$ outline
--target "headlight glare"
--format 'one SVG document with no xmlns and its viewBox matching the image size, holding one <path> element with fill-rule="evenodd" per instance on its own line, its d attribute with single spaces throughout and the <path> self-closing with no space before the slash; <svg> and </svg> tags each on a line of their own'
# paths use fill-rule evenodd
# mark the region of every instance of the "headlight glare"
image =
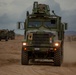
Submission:
<svg viewBox="0 0 76 75">
<path fill-rule="evenodd" d="M 26 46 L 26 44 L 27 43 L 23 42 L 23 46 Z"/>
<path fill-rule="evenodd" d="M 55 44 L 54 42 L 54 46 L 58 47 L 59 45 L 60 47 L 60 44 L 56 42 Z"/>
</svg>

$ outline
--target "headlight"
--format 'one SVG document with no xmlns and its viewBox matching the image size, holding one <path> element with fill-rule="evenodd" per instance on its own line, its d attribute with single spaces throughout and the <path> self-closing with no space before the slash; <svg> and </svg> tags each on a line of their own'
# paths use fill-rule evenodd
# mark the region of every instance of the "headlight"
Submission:
<svg viewBox="0 0 76 75">
<path fill-rule="evenodd" d="M 58 47 L 59 45 L 60 47 L 60 43 L 56 42 L 55 44 L 54 42 L 54 46 Z"/>
<path fill-rule="evenodd" d="M 23 42 L 23 46 L 26 46 L 26 44 L 27 43 Z"/>
</svg>

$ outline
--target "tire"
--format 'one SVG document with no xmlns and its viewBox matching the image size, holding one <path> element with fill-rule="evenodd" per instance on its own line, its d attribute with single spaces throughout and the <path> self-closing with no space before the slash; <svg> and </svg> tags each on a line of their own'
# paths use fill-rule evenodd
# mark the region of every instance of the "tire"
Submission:
<svg viewBox="0 0 76 75">
<path fill-rule="evenodd" d="M 8 37 L 6 37 L 5 41 L 8 41 Z"/>
<path fill-rule="evenodd" d="M 10 39 L 13 40 L 13 38 Z"/>
<path fill-rule="evenodd" d="M 14 39 L 15 41 L 15 36 Z"/>
<path fill-rule="evenodd" d="M 15 40 L 15 37 L 13 37 L 13 40 Z"/>
<path fill-rule="evenodd" d="M 32 62 L 35 62 L 35 59 L 32 59 Z"/>
<path fill-rule="evenodd" d="M 64 53 L 63 52 L 63 48 L 60 50 L 62 50 L 61 53 L 61 62 L 63 62 L 63 57 Z"/>
<path fill-rule="evenodd" d="M 63 59 L 64 51 L 63 53 L 64 47 L 63 48 L 63 43 L 62 41 L 61 48 L 61 60 L 63 63 Z"/>
<path fill-rule="evenodd" d="M 22 49 L 21 60 L 21 64 L 24 65 L 28 65 L 29 62 L 28 57 L 28 52 L 23 50 Z"/>
<path fill-rule="evenodd" d="M 0 40 L 1 42 L 1 38 L 0 36 Z"/>
<path fill-rule="evenodd" d="M 61 66 L 61 62 L 62 64 L 61 59 L 62 59 L 61 54 L 61 49 L 57 50 L 54 54 L 54 66 Z"/>
</svg>

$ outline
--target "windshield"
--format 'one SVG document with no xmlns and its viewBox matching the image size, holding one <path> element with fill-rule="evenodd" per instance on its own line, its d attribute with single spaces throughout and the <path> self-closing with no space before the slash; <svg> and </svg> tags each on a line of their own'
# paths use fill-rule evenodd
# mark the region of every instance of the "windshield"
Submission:
<svg viewBox="0 0 76 75">
<path fill-rule="evenodd" d="M 39 21 L 32 21 L 30 22 L 29 23 L 29 27 L 40 27 L 41 24 L 43 24 Z"/>
<path fill-rule="evenodd" d="M 41 21 L 37 20 L 39 21 L 36 20 L 32 21 L 29 21 L 28 26 L 29 27 L 40 27 L 42 24 L 46 27 L 56 27 L 57 25 L 57 23 L 55 19 L 51 20 L 47 21 L 49 20 L 45 21 L 47 20 Z"/>
<path fill-rule="evenodd" d="M 52 21 L 48 21 L 44 22 L 44 25 L 47 27 L 56 27 L 57 23 L 56 25 L 56 20 L 50 20 Z"/>
</svg>

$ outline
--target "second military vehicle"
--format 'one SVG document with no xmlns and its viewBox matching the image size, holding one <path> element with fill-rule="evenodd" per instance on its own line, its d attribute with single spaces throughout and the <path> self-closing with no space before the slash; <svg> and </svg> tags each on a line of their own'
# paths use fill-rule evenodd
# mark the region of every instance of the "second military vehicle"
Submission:
<svg viewBox="0 0 76 75">
<path fill-rule="evenodd" d="M 8 35 L 9 39 L 14 40 L 15 38 L 15 34 L 14 30 L 9 30 Z"/>
<path fill-rule="evenodd" d="M 53 10 L 51 15 L 50 13 L 50 9 L 48 5 L 44 4 L 38 4 L 38 2 L 34 2 L 33 7 L 32 14 L 28 14 L 30 13 L 27 11 L 26 18 L 24 24 L 24 29 L 25 31 L 24 36 L 24 40 L 22 42 L 22 46 L 21 61 L 22 65 L 26 65 L 29 64 L 29 60 L 32 59 L 32 60 L 39 59 L 52 59 L 54 61 L 54 65 L 57 66 L 61 66 L 61 65 L 63 58 L 63 52 L 64 36 L 64 30 L 68 29 L 67 28 L 67 23 L 62 23 L 61 21 L 61 17 L 55 14 Z M 18 22 L 18 28 L 20 28 L 20 26 L 21 22 Z"/>
<path fill-rule="evenodd" d="M 4 29 L 0 30 L 0 42 L 3 38 L 5 41 L 8 41 L 8 30 L 7 29 Z"/>
</svg>

